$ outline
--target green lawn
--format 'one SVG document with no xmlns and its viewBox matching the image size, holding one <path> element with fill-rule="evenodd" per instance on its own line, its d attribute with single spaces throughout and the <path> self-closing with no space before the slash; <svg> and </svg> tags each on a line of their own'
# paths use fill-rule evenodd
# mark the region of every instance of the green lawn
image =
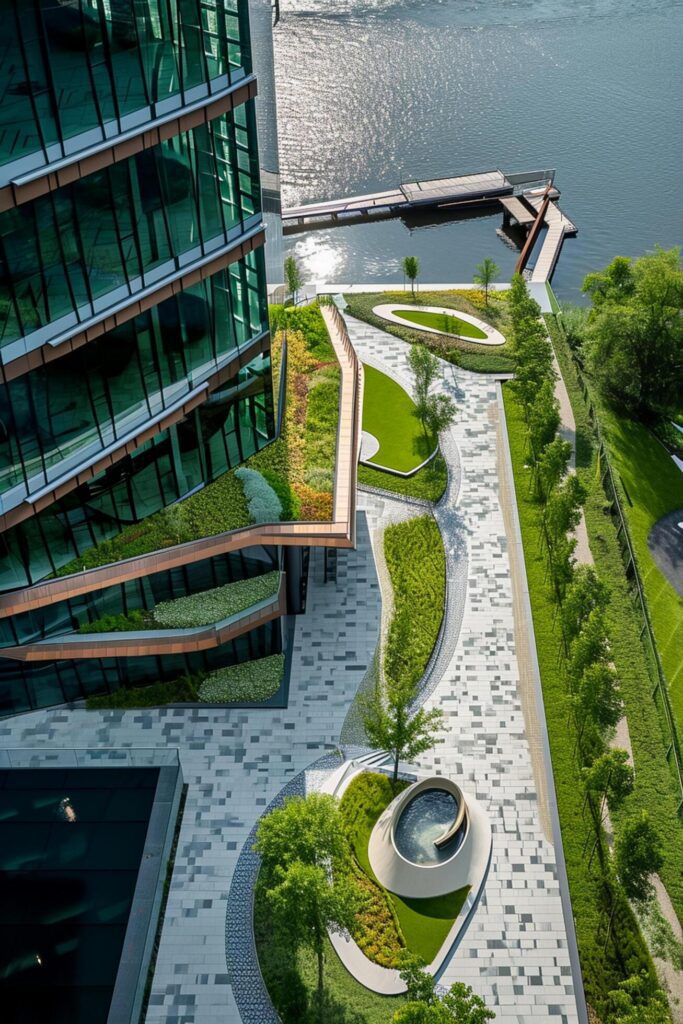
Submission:
<svg viewBox="0 0 683 1024">
<path fill-rule="evenodd" d="M 376 465 L 403 472 L 414 470 L 434 451 L 438 441 L 433 435 L 426 435 L 416 415 L 416 406 L 409 394 L 391 378 L 370 366 L 364 364 L 363 429 L 374 435 L 380 446 L 377 452 L 368 460 Z"/>
<path fill-rule="evenodd" d="M 469 890 L 468 886 L 440 897 L 424 899 L 400 897 L 382 887 L 376 877 L 369 862 L 368 847 L 370 836 L 376 822 L 383 810 L 407 783 L 399 782 L 395 788 L 386 774 L 365 772 L 351 781 L 340 802 L 340 809 L 345 821 L 350 843 L 358 863 L 364 872 L 382 892 L 388 901 L 397 920 L 407 948 L 430 963 L 438 953 L 463 905 Z"/>
<path fill-rule="evenodd" d="M 486 333 L 474 325 L 456 316 L 440 313 L 418 310 L 406 310 L 394 309 L 393 314 L 401 319 L 417 325 L 431 328 L 442 333 L 479 340 L 487 338 Z"/>
<path fill-rule="evenodd" d="M 607 993 L 629 974 L 653 968 L 629 905 L 622 896 L 617 902 L 613 928 L 614 940 L 605 947 L 606 925 L 610 913 L 596 857 L 590 871 L 584 849 L 592 847 L 594 834 L 589 815 L 584 813 L 581 777 L 575 753 L 576 735 L 570 712 L 570 695 L 564 662 L 557 656 L 562 647 L 561 632 L 548 572 L 546 553 L 539 541 L 542 528 L 542 508 L 535 499 L 526 464 L 526 430 L 519 401 L 508 385 L 504 386 L 505 409 L 533 619 L 562 835 L 587 1001 L 600 1013 L 604 1008 Z M 671 817 L 671 791 L 669 774 L 653 776 L 648 766 L 647 751 L 641 756 L 641 738 L 635 731 L 635 720 L 632 729 L 636 762 L 636 792 L 625 802 L 624 814 L 648 803 L 639 787 L 642 762 L 643 781 L 666 802 L 666 814 Z M 637 650 L 622 651 L 615 604 L 621 604 L 622 592 L 614 586 L 608 625 L 613 643 L 613 655 L 620 678 L 628 672 L 628 659 L 636 656 Z M 661 742 L 655 708 L 643 694 L 633 694 L 647 720 L 651 743 L 660 748 Z M 596 522 L 592 506 L 587 512 L 589 535 L 594 553 L 602 537 L 606 542 L 611 522 L 601 511 L 602 522 Z M 586 465 L 585 484 L 597 481 L 589 440 L 582 431 L 578 439 L 579 467 Z M 674 809 L 669 831 L 672 852 L 678 848 L 674 834 L 679 829 Z M 631 701 L 630 677 L 622 683 L 625 700 Z M 681 874 L 673 859 L 669 865 L 669 875 Z M 622 674 L 621 661 L 625 655 L 626 659 Z M 597 565 L 604 580 L 603 568 Z M 577 415 L 577 428 L 582 425 Z"/>
<path fill-rule="evenodd" d="M 617 414 L 601 404 L 599 414 L 605 441 L 609 449 L 617 482 L 622 491 L 621 502 L 634 546 L 658 648 L 668 682 L 679 729 L 683 732 L 683 601 L 656 564 L 646 542 L 652 525 L 668 512 L 683 508 L 683 475 L 663 447 L 644 425 Z"/>
<path fill-rule="evenodd" d="M 373 311 L 375 306 L 382 304 L 407 304 L 410 297 L 403 292 L 367 293 L 349 293 L 344 296 L 347 303 L 345 313 L 403 340 L 408 344 L 422 344 L 441 358 L 466 370 L 485 373 L 510 372 L 514 370 L 515 362 L 509 341 L 500 346 L 485 346 L 472 339 L 468 340 L 450 335 L 438 334 L 420 331 L 418 327 L 389 322 L 377 316 Z M 419 292 L 419 304 L 453 308 L 455 314 L 460 311 L 473 315 L 496 328 L 505 336 L 508 329 L 507 292 L 490 293 L 488 306 L 484 304 L 482 292 L 476 290 L 430 292 L 426 289 Z"/>
</svg>

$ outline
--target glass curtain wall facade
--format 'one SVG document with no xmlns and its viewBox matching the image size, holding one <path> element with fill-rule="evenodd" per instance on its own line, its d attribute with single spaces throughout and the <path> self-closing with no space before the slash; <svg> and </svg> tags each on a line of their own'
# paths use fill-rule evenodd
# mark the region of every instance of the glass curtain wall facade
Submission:
<svg viewBox="0 0 683 1024">
<path fill-rule="evenodd" d="M 2 6 L 6 16 L 0 54 L 0 189 L 29 172 L 38 182 L 34 196 L 19 190 L 0 213 L 0 595 L 13 597 L 62 571 L 87 550 L 212 484 L 274 438 L 274 426 L 259 164 L 253 99 L 244 84 L 252 74 L 247 0 L 15 0 Z M 165 656 L 39 661 L 2 657 L 2 650 L 66 635 L 103 616 L 122 614 L 280 567 L 277 549 L 261 549 L 180 567 L 142 579 L 113 584 L 17 614 L 0 613 L 0 715 L 78 699 L 89 694 L 214 668 L 281 650 L 280 624 L 276 620 L 209 652 Z M 172 113 L 174 130 L 161 139 L 154 126 Z M 110 152 L 136 132 L 135 153 Z M 92 166 L 91 147 L 100 147 L 101 166 Z"/>
</svg>

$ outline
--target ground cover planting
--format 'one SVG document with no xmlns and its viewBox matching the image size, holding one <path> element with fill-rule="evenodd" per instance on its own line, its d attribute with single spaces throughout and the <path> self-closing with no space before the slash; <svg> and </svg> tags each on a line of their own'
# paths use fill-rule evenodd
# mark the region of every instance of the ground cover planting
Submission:
<svg viewBox="0 0 683 1024">
<path fill-rule="evenodd" d="M 276 594 L 279 586 L 280 575 L 277 570 L 263 575 L 226 584 L 220 587 L 182 597 L 171 601 L 161 602 L 149 611 L 138 610 L 125 615 L 109 615 L 79 627 L 79 633 L 123 632 L 144 629 L 176 629 L 195 628 L 213 624 L 245 610 L 255 604 Z"/>
<path fill-rule="evenodd" d="M 411 324 L 428 327 L 446 334 L 469 338 L 474 341 L 486 338 L 486 334 L 476 326 L 459 317 L 422 310 L 404 310 L 396 309 L 393 314 Z"/>
<path fill-rule="evenodd" d="M 445 597 L 445 553 L 439 528 L 432 516 L 426 514 L 386 528 L 384 535 L 384 552 L 390 576 L 394 600 L 394 613 L 389 627 L 384 653 L 384 673 L 387 678 L 407 687 L 415 687 L 423 675 L 437 639 L 443 618 Z"/>
<path fill-rule="evenodd" d="M 347 293 L 344 297 L 347 304 L 345 313 L 398 337 L 410 344 L 422 344 L 436 355 L 453 364 L 474 372 L 512 372 L 514 368 L 514 359 L 509 341 L 494 349 L 455 337 L 420 331 L 408 325 L 404 327 L 378 317 L 373 311 L 374 307 L 381 304 L 406 304 L 409 298 L 405 292 L 387 292 L 366 294 Z M 508 320 L 506 292 L 489 292 L 489 303 L 485 304 L 483 291 L 472 289 L 458 292 L 431 292 L 422 289 L 416 299 L 420 305 L 436 305 L 471 314 L 490 324 L 506 335 Z"/>
<path fill-rule="evenodd" d="M 379 450 L 365 460 L 378 466 L 403 472 L 410 472 L 417 469 L 435 450 L 439 439 L 423 427 L 418 418 L 416 406 L 409 394 L 393 379 L 371 366 L 364 365 L 363 429 L 373 435 L 379 443 Z"/>
<path fill-rule="evenodd" d="M 277 692 L 281 685 L 284 673 L 284 655 L 277 654 L 220 669 L 213 672 L 191 676 L 187 675 L 173 681 L 153 683 L 142 687 L 123 687 L 111 693 L 89 697 L 85 703 L 88 710 L 141 708 L 180 703 L 245 703 L 266 701 Z"/>
</svg>

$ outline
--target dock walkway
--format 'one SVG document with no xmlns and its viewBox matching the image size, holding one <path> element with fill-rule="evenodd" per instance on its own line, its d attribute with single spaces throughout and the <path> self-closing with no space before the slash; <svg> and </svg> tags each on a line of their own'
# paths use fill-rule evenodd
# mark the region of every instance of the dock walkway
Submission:
<svg viewBox="0 0 683 1024">
<path fill-rule="evenodd" d="M 521 184 L 545 180 L 543 176 L 554 172 L 531 171 L 509 176 L 497 169 L 489 171 L 439 179 L 413 181 L 402 184 L 396 189 L 329 201 L 312 203 L 284 209 L 282 215 L 284 233 L 292 233 L 328 223 L 334 224 L 377 216 L 388 217 L 419 209 L 434 208 L 450 211 L 493 202 L 501 197 L 512 196 Z"/>
<path fill-rule="evenodd" d="M 539 254 L 530 277 L 531 283 L 544 282 L 550 280 L 565 237 L 577 234 L 577 228 L 562 212 L 555 203 L 550 202 L 547 207 L 545 215 L 545 223 L 548 228 Z M 535 209 L 540 210 L 543 199 L 535 197 L 528 200 Z"/>
</svg>

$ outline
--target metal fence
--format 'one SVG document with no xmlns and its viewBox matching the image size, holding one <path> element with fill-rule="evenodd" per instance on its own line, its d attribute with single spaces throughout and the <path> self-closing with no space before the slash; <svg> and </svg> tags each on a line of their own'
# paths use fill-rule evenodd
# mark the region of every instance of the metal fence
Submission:
<svg viewBox="0 0 683 1024">
<path fill-rule="evenodd" d="M 587 406 L 589 418 L 597 440 L 601 483 L 610 506 L 610 511 L 615 521 L 617 538 L 635 606 L 641 617 L 640 639 L 642 643 L 652 683 L 651 696 L 661 713 L 667 760 L 677 781 L 679 792 L 678 814 L 683 817 L 683 764 L 676 726 L 671 707 L 668 685 L 657 646 L 631 537 L 622 506 L 620 493 L 616 484 L 608 450 L 603 439 L 590 391 L 585 381 L 582 363 L 576 353 L 569 347 L 577 373 L 577 377 Z M 567 340 L 560 319 L 556 318 L 559 330 Z"/>
</svg>

